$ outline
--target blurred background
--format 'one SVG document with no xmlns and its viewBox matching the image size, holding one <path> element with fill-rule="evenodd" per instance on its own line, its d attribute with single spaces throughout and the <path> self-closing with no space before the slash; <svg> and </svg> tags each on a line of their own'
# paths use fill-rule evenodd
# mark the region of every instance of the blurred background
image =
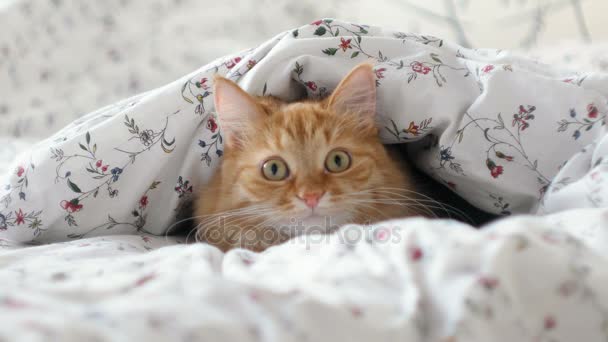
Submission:
<svg viewBox="0 0 608 342">
<path fill-rule="evenodd" d="M 481 47 L 518 49 L 549 63 L 567 63 L 578 68 L 608 70 L 607 49 L 604 40 L 608 32 L 605 17 L 608 10 L 608 0 L 403 0 L 345 1 L 219 0 L 0 0 L 0 146 L 3 139 L 37 140 L 53 133 L 78 116 L 121 99 L 165 84 L 200 67 L 218 57 L 254 46 L 282 31 L 303 25 L 320 18 L 332 17 L 354 22 L 438 36 L 468 47 Z"/>
</svg>

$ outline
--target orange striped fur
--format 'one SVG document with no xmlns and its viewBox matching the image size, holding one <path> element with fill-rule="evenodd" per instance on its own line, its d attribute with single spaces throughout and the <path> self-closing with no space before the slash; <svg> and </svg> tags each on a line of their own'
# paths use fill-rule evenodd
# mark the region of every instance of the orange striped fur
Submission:
<svg viewBox="0 0 608 342">
<path fill-rule="evenodd" d="M 386 191 L 374 191 L 374 189 L 414 189 L 407 165 L 388 153 L 379 140 L 374 118 L 375 110 L 375 82 L 371 65 L 364 64 L 353 69 L 329 98 L 319 101 L 307 100 L 287 103 L 272 97 L 251 97 L 230 81 L 216 77 L 215 92 L 219 120 L 226 139 L 222 164 L 195 204 L 199 238 L 224 250 L 241 247 L 258 251 L 282 242 L 296 234 L 314 231 L 325 233 L 340 225 L 348 223 L 372 223 L 392 218 L 418 215 L 417 210 L 401 204 L 408 191 L 392 195 Z M 262 175 L 261 166 L 268 157 L 281 157 L 289 167 L 290 177 L 281 181 L 269 181 Z M 325 167 L 325 159 L 328 153 L 337 148 L 347 151 L 353 160 L 350 168 L 340 173 L 329 172 Z M 324 192 L 314 216 L 298 197 L 303 192 Z M 289 226 L 301 221 L 304 228 L 299 230 Z M 333 228 L 324 225 L 329 217 Z"/>
</svg>

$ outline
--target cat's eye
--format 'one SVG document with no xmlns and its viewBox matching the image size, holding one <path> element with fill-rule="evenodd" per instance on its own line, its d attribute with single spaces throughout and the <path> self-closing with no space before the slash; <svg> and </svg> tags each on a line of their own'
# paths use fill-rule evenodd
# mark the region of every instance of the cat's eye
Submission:
<svg viewBox="0 0 608 342">
<path fill-rule="evenodd" d="M 289 175 L 289 170 L 286 163 L 282 159 L 278 158 L 273 158 L 265 161 L 262 166 L 262 173 L 265 178 L 271 181 L 280 181 L 286 179 Z"/>
<path fill-rule="evenodd" d="M 326 158 L 325 163 L 325 167 L 329 172 L 336 173 L 342 172 L 346 170 L 350 167 L 351 163 L 351 157 L 346 151 L 337 149 L 329 152 Z"/>
</svg>

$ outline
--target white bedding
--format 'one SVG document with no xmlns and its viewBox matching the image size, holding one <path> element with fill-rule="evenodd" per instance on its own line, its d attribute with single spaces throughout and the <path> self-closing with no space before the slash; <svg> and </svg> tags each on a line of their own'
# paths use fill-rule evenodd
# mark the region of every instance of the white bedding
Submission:
<svg viewBox="0 0 608 342">
<path fill-rule="evenodd" d="M 19 242 L 52 242 L 102 235 L 144 232 L 161 235 L 167 232 L 196 193 L 205 195 L 206 184 L 223 156 L 223 132 L 214 109 L 212 81 L 216 73 L 237 81 L 248 92 L 259 95 L 269 94 L 291 101 L 303 96 L 315 98 L 326 95 L 354 65 L 365 61 L 373 63 L 377 82 L 377 120 L 381 140 L 387 144 L 406 143 L 413 163 L 478 208 L 497 214 L 551 212 L 574 207 L 602 207 L 604 182 L 596 175 L 605 173 L 607 143 L 605 121 L 607 114 L 608 75 L 597 72 L 578 72 L 542 64 L 509 51 L 465 48 L 437 38 L 326 19 L 282 33 L 253 49 L 219 59 L 169 84 L 100 109 L 80 118 L 20 156 L 0 178 L 0 236 Z"/>
<path fill-rule="evenodd" d="M 2 292 L 0 296 L 0 339 L 39 341 L 157 341 L 342 341 L 604 341 L 608 329 L 606 252 L 608 212 L 599 208 L 551 215 L 541 220 L 533 217 L 515 217 L 498 222 L 479 232 L 454 222 L 417 219 L 388 222 L 366 238 L 357 238 L 356 230 L 327 237 L 316 236 L 292 241 L 259 254 L 236 250 L 224 255 L 215 248 L 202 244 L 165 246 L 174 243 L 158 237 L 121 236 L 93 238 L 72 242 L 0 252 Z"/>
<path fill-rule="evenodd" d="M 542 58 L 554 60 L 553 69 L 504 52 L 466 50 L 447 42 L 440 48 L 417 43 L 418 35 L 393 45 L 388 38 L 395 33 L 374 28 L 372 50 L 389 47 L 389 62 L 404 60 L 407 68 L 379 71 L 379 97 L 391 98 L 390 89 L 404 89 L 413 96 L 402 108 L 393 103 L 384 111 L 411 134 L 434 111 L 433 123 L 444 142 L 458 137 L 457 130 L 467 123 L 462 108 L 499 113 L 510 129 L 521 104 L 537 106 L 534 119 L 525 119 L 531 126 L 517 132 L 530 136 L 527 164 L 518 160 L 524 155 L 493 154 L 493 167 L 482 157 L 459 157 L 469 179 L 461 177 L 438 148 L 418 150 L 418 163 L 474 203 L 495 213 L 563 212 L 542 217 L 510 217 L 478 231 L 456 222 L 412 219 L 386 223 L 381 230 L 345 228 L 342 233 L 356 234 L 351 244 L 339 235 L 294 240 L 259 255 L 237 250 L 224 255 L 208 245 L 182 245 L 179 238 L 162 238 L 168 224 L 166 220 L 189 187 L 176 188 L 178 175 L 163 175 L 162 189 L 149 189 L 154 179 L 144 181 L 137 172 L 119 177 L 133 181 L 132 190 L 123 190 L 115 207 L 108 209 L 109 197 L 88 203 L 77 218 L 80 227 L 68 226 L 61 196 L 74 193 L 63 178 L 60 188 L 45 177 L 34 178 L 25 203 L 16 192 L 10 205 L 0 207 L 0 214 L 11 218 L 12 227 L 0 233 L 0 340 L 80 341 L 85 340 L 264 340 L 287 341 L 348 340 L 477 341 L 602 341 L 608 333 L 607 249 L 608 201 L 605 117 L 608 84 L 604 73 L 572 73 L 556 66 L 561 57 L 549 53 Z M 340 38 L 313 37 L 301 44 L 288 37 L 281 42 L 273 41 L 236 62 L 234 55 L 216 62 L 251 92 L 270 92 L 288 97 L 305 89 L 314 96 L 324 84 L 330 89 L 352 64 L 366 59 L 361 56 L 350 57 L 355 50 L 342 51 Z M 191 150 L 186 142 L 177 159 L 191 160 L 173 171 L 196 175 L 201 169 L 199 138 L 210 139 L 209 116 L 198 116 L 196 105 L 183 100 L 180 90 L 186 80 L 198 81 L 216 71 L 202 69 L 177 82 L 140 97 L 136 108 L 117 106 L 110 110 L 118 114 L 104 122 L 91 117 L 54 137 L 66 139 L 47 140 L 32 157 L 53 171 L 49 146 L 78 154 L 90 128 L 93 139 L 118 140 L 95 133 L 124 130 L 124 114 L 161 126 L 166 114 L 178 110 L 196 124 L 205 123 L 196 133 L 187 130 L 196 125 L 183 124 L 174 131 L 182 141 L 195 137 Z M 145 228 L 162 236 L 140 233 L 136 219 L 127 227 L 103 226 L 92 234 L 131 234 L 90 238 L 29 248 L 41 242 L 70 240 L 70 234 L 80 235 L 105 223 L 110 209 L 114 220 L 130 216 L 148 189 L 156 196 L 163 188 L 168 197 L 157 197 Z M 447 84 L 412 62 L 436 63 L 431 53 L 451 67 L 464 61 L 474 74 L 467 77 L 449 74 Z M 47 231 L 38 235 L 18 222 L 21 208 L 26 214 L 49 209 L 56 212 L 43 222 Z M 0 160 L 15 162 L 15 154 L 31 146 L 31 140 L 5 139 Z M 435 97 L 447 111 L 426 106 L 437 93 L 446 92 L 472 89 L 467 104 L 453 105 L 454 96 Z M 467 133 L 460 151 L 486 151 L 483 130 L 472 136 Z M 588 118 L 598 122 L 590 129 L 558 131 L 560 121 Z M 13 186 L 22 178 L 17 164 L 0 163 L 0 184 L 5 176 Z M 248 56 L 268 56 L 269 62 L 243 79 L 237 73 L 248 69 Z M 542 183 L 525 170 L 536 164 L 551 183 Z M 307 69 L 345 59 L 343 70 Z M 314 35 L 318 27 L 308 26 L 300 31 L 300 39 Z M 500 79 L 509 72 L 504 66 L 511 66 L 518 75 L 516 81 Z M 302 75 L 291 72 L 296 60 L 307 70 Z M 500 96 L 495 87 L 519 84 Z M 335 47 L 334 61 L 321 50 Z M 375 54 L 378 71 L 387 62 Z M 357 238 L 357 232 L 368 233 L 369 239 Z M 158 160 L 160 149 L 147 160 Z M 408 117 L 398 116 L 404 107 Z M 407 82 L 412 71 L 417 79 Z M 457 51 L 467 56 L 455 58 Z M 266 87 L 262 76 L 269 77 Z"/>
</svg>

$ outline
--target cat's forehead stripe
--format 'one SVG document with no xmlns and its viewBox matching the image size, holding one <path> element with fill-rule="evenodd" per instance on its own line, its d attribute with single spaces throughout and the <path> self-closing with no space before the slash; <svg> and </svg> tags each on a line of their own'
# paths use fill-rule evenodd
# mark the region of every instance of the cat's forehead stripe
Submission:
<svg viewBox="0 0 608 342">
<path fill-rule="evenodd" d="M 290 135 L 292 139 L 301 142 L 312 138 L 323 123 L 324 119 L 330 119 L 328 117 L 309 105 L 297 104 L 287 106 L 283 111 L 276 114 L 281 117 L 280 120 L 281 131 L 282 131 Z"/>
</svg>

